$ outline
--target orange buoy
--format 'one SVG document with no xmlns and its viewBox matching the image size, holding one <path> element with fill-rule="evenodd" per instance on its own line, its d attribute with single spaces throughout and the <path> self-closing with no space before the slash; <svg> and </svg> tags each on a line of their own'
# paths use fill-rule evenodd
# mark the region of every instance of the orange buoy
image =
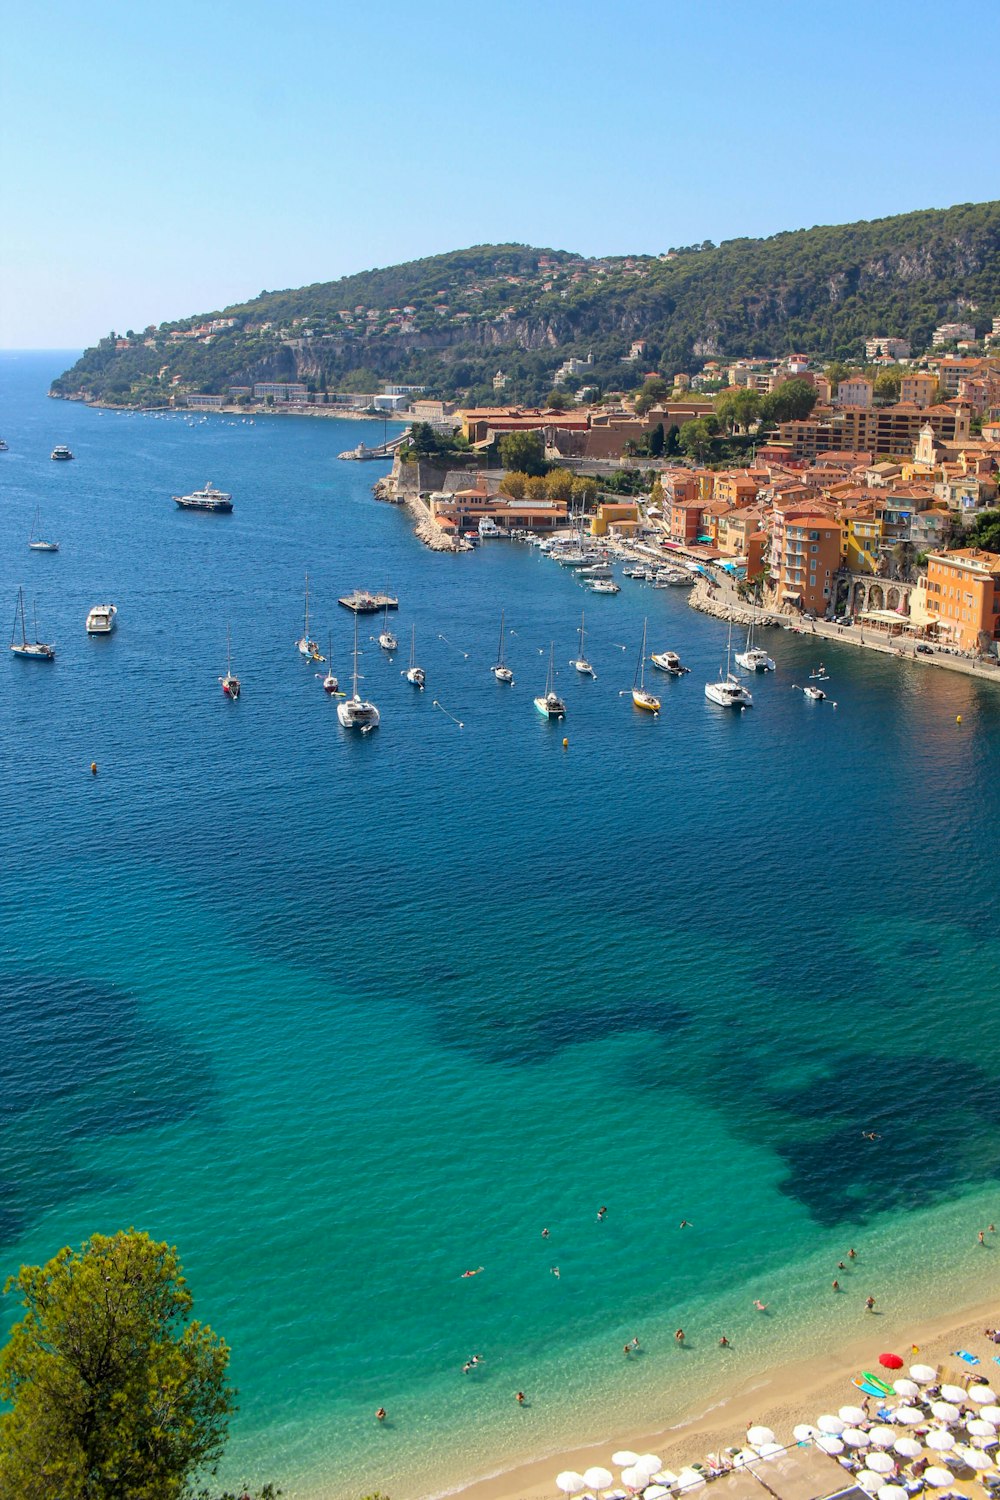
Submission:
<svg viewBox="0 0 1000 1500">
<path fill-rule="evenodd" d="M 92 762 L 90 768 L 92 774 L 96 775 L 98 768 L 96 762 Z"/>
<path fill-rule="evenodd" d="M 956 718 L 956 724 L 960 725 L 962 722 L 962 717 L 963 716 L 959 715 Z"/>
<path fill-rule="evenodd" d="M 563 738 L 562 743 L 563 748 L 567 750 L 569 742 L 567 738 Z"/>
</svg>

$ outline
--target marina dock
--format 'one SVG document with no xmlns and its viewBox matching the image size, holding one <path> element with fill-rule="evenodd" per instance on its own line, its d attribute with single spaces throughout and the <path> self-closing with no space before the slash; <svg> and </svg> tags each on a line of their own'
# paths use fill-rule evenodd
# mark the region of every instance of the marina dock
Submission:
<svg viewBox="0 0 1000 1500">
<path fill-rule="evenodd" d="M 374 613 L 387 609 L 398 609 L 398 598 L 387 593 L 362 590 L 355 590 L 351 594 L 338 598 L 338 604 L 355 613 Z"/>
</svg>

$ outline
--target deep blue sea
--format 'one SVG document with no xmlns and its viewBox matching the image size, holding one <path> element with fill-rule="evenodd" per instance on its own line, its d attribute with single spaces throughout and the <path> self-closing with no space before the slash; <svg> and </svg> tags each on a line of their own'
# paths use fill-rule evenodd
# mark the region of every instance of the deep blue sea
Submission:
<svg viewBox="0 0 1000 1500">
<path fill-rule="evenodd" d="M 768 632 L 778 672 L 754 682 L 755 708 L 740 717 L 712 708 L 702 694 L 725 649 L 724 626 L 689 609 L 684 592 L 626 582 L 619 597 L 594 597 L 533 549 L 500 541 L 454 558 L 419 545 L 405 513 L 370 498 L 382 465 L 338 463 L 336 453 L 382 430 L 338 420 L 119 415 L 46 399 L 47 384 L 74 356 L 35 353 L 0 357 L 0 600 L 12 622 L 20 584 L 57 661 L 0 663 L 0 824 L 3 830 L 0 986 L 0 1273 L 130 1223 L 177 1244 L 202 1316 L 229 1340 L 240 1403 L 223 1477 L 278 1482 L 290 1497 L 357 1497 L 376 1487 L 408 1500 L 580 1438 L 664 1426 L 719 1384 L 719 1331 L 733 1341 L 727 1380 L 856 1329 L 862 1296 L 924 1312 L 930 1272 L 939 1313 L 984 1295 L 974 1230 L 1000 1214 L 1000 943 L 996 930 L 1000 696 L 989 684 L 823 643 L 836 710 L 792 691 L 818 659 L 807 637 Z M 398 593 L 400 655 L 388 661 L 362 620 L 364 690 L 382 710 L 376 734 L 347 736 L 311 667 L 295 654 L 309 573 L 314 631 L 346 679 L 353 619 L 335 600 L 355 586 Z M 658 719 L 634 711 L 628 695 L 645 616 L 651 649 L 678 649 L 692 674 L 665 681 Z M 235 496 L 231 518 L 182 514 L 170 499 L 211 480 Z M 551 640 L 569 712 L 563 726 L 536 715 Z M 584 602 L 596 682 L 568 669 Z M 828 1296 L 832 1267 L 850 1244 L 862 1249 L 845 1298 Z M 86 637 L 87 609 L 108 599 L 120 610 L 112 638 Z M 429 685 L 421 695 L 403 679 L 412 624 Z M 503 607 L 514 689 L 491 677 Z M 223 698 L 227 621 L 244 696 Z M 59 554 L 27 550 L 35 507 Z M 621 1343 L 638 1332 L 647 1353 L 625 1362 Z M 63 441 L 76 461 L 49 461 Z"/>
</svg>

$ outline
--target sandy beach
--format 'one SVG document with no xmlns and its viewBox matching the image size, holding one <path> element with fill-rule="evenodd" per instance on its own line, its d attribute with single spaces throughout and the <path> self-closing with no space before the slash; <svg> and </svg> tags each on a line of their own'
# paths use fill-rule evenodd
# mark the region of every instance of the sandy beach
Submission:
<svg viewBox="0 0 1000 1500">
<path fill-rule="evenodd" d="M 926 1320 L 917 1327 L 890 1313 L 859 1316 L 858 1338 L 827 1348 L 806 1359 L 745 1375 L 733 1385 L 702 1393 L 685 1414 L 678 1413 L 657 1428 L 638 1431 L 611 1431 L 582 1446 L 534 1459 L 451 1491 L 468 1500 L 563 1500 L 555 1484 L 556 1474 L 565 1469 L 581 1471 L 593 1464 L 609 1465 L 612 1451 L 623 1448 L 660 1454 L 666 1468 L 675 1470 L 718 1448 L 741 1443 L 748 1425 L 762 1423 L 773 1429 L 779 1442 L 792 1442 L 792 1427 L 861 1397 L 850 1381 L 863 1369 L 877 1368 L 878 1354 L 886 1349 L 898 1353 L 905 1361 L 947 1365 L 952 1376 L 968 1377 L 974 1369 L 951 1356 L 958 1347 L 979 1356 L 981 1362 L 974 1372 L 986 1381 L 1000 1372 L 992 1360 L 1000 1349 L 984 1336 L 983 1329 L 996 1323 L 996 1303 L 982 1303 L 957 1315 Z"/>
</svg>

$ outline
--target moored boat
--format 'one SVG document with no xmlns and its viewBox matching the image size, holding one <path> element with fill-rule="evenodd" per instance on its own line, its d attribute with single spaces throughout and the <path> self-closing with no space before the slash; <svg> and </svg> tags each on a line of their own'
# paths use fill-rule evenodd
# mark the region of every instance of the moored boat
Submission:
<svg viewBox="0 0 1000 1500">
<path fill-rule="evenodd" d="M 385 606 L 383 626 L 378 638 L 378 643 L 380 647 L 388 652 L 395 652 L 398 648 L 398 642 L 396 636 L 388 627 L 388 606 Z"/>
<path fill-rule="evenodd" d="M 409 665 L 405 672 L 407 681 L 417 686 L 422 692 L 425 686 L 426 675 L 424 669 L 417 664 L 415 653 L 415 623 L 411 628 L 411 648 Z"/>
<path fill-rule="evenodd" d="M 682 676 L 691 670 L 682 664 L 678 654 L 670 650 L 658 653 L 652 653 L 650 658 L 654 666 L 658 669 L 674 676 Z"/>
<path fill-rule="evenodd" d="M 534 704 L 539 713 L 548 719 L 563 718 L 566 713 L 566 706 L 564 702 L 554 690 L 554 643 L 550 643 L 550 659 L 544 694 L 534 698 Z"/>
<path fill-rule="evenodd" d="M 74 455 L 67 445 L 57 445 L 52 451 L 50 456 L 53 461 L 66 461 L 74 459 Z"/>
<path fill-rule="evenodd" d="M 188 495 L 173 498 L 176 505 L 182 509 L 202 512 L 229 513 L 233 511 L 232 496 L 217 489 L 209 481 L 202 490 L 197 490 Z"/>
<path fill-rule="evenodd" d="M 225 676 L 218 679 L 222 687 L 223 693 L 233 701 L 239 698 L 241 690 L 240 679 L 232 672 L 231 659 L 231 638 L 229 625 L 227 622 L 227 668 Z"/>
<path fill-rule="evenodd" d="M 507 685 L 514 686 L 514 678 L 512 670 L 505 664 L 505 635 L 504 612 L 502 611 L 501 616 L 500 631 L 497 660 L 491 670 L 496 680 Z"/>
<path fill-rule="evenodd" d="M 40 507 L 36 507 L 35 515 L 29 535 L 28 543 L 29 549 L 38 552 L 57 552 L 59 548 L 59 542 L 44 540 L 36 535 L 39 522 Z"/>
<path fill-rule="evenodd" d="M 319 650 L 318 643 L 309 635 L 309 581 L 308 574 L 305 575 L 304 633 L 295 643 L 296 648 L 301 655 L 308 660 L 320 663 L 324 660 Z"/>
<path fill-rule="evenodd" d="M 581 611 L 581 624 L 579 628 L 579 656 L 570 663 L 579 674 L 596 678 L 592 665 L 586 657 L 584 646 L 585 638 L 585 613 Z"/>
<path fill-rule="evenodd" d="M 644 668 L 646 652 L 647 622 L 644 618 L 642 641 L 631 693 L 634 706 L 642 710 L 656 714 L 660 711 L 661 705 L 659 698 L 652 693 L 645 690 L 644 681 Z"/>
<path fill-rule="evenodd" d="M 342 727 L 359 729 L 362 734 L 367 734 L 380 723 L 379 710 L 372 702 L 362 699 L 358 692 L 359 675 L 357 670 L 358 650 L 358 636 L 357 613 L 355 613 L 352 683 L 352 693 L 350 698 L 342 699 L 337 705 L 338 719 Z"/>
<path fill-rule="evenodd" d="M 752 705 L 752 695 L 731 671 L 732 622 L 730 622 L 727 647 L 726 664 L 726 672 L 724 678 L 721 670 L 717 681 L 705 684 L 705 695 L 712 702 L 725 708 L 734 708 L 742 710 Z"/>
<path fill-rule="evenodd" d="M 10 648 L 12 654 L 21 659 L 45 661 L 52 661 L 55 657 L 55 647 L 50 643 L 38 641 L 37 619 L 33 616 L 35 640 L 29 641 L 26 634 L 23 594 L 23 589 L 19 588 Z M 20 640 L 18 640 L 18 623 L 20 623 Z"/>
<path fill-rule="evenodd" d="M 117 606 L 110 604 L 99 604 L 92 607 L 86 618 L 86 632 L 91 635 L 108 635 L 113 632 L 116 626 Z"/>
</svg>

